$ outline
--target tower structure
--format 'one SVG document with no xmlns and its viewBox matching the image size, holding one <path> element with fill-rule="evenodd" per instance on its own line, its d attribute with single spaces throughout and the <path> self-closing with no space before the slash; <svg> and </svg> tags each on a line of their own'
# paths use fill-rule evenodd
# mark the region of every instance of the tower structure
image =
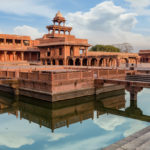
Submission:
<svg viewBox="0 0 150 150">
<path fill-rule="evenodd" d="M 54 35 L 56 32 L 60 34 L 62 32 L 63 34 L 67 34 L 65 33 L 68 32 L 70 36 L 70 33 L 72 29 L 72 27 L 69 27 L 65 26 L 66 19 L 65 21 L 65 19 L 60 12 L 59 10 L 53 20 L 53 25 L 47 26 L 47 28 L 49 32 L 50 33 Z"/>
<path fill-rule="evenodd" d="M 80 56 L 86 56 L 87 54 L 88 47 L 90 46 L 87 39 L 78 39 L 73 35 L 71 35 L 72 27 L 65 26 L 66 20 L 59 11 L 58 11 L 56 15 L 52 21 L 53 21 L 53 25 L 46 26 L 46 27 L 48 30 L 48 34 L 45 34 L 42 39 L 38 39 L 40 43 L 38 46 L 38 47 L 40 50 L 40 55 L 42 64 L 47 65 L 68 65 L 69 63 L 69 60 L 72 60 L 72 62 L 70 62 L 72 65 L 75 65 L 75 61 L 74 60 L 73 62 L 73 57 Z"/>
</svg>

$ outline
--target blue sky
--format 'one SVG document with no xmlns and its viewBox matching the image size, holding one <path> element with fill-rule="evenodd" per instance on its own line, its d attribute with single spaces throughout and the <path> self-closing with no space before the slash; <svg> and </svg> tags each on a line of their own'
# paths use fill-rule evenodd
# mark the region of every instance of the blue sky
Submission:
<svg viewBox="0 0 150 150">
<path fill-rule="evenodd" d="M 100 149 L 118 141 L 148 126 L 150 123 L 137 120 L 110 114 L 101 114 L 98 119 L 95 111 L 94 116 L 93 120 L 89 119 L 82 121 L 82 123 L 78 122 L 70 125 L 68 128 L 66 126 L 56 129 L 53 134 L 50 129 L 45 127 L 41 127 L 37 124 L 33 123 L 34 122 L 29 123 L 30 121 L 22 118 L 22 120 L 18 119 L 21 117 L 16 118 L 13 114 L 1 114 L 0 117 L 1 124 L 0 131 L 0 149 L 5 150 L 34 150 L 32 149 L 41 150 L 61 150 L 76 150 L 95 150 Z M 150 111 L 149 106 L 150 102 L 148 98 L 149 98 L 149 94 L 150 90 L 145 88 L 143 91 L 138 93 L 138 107 L 142 110 L 144 115 L 150 115 Z M 129 107 L 129 102 L 130 96 L 128 92 L 125 98 L 127 103 L 126 106 Z M 75 118 L 79 116 L 77 115 Z"/>
<path fill-rule="evenodd" d="M 73 34 L 80 38 L 87 38 L 90 44 L 112 44 L 131 43 L 135 50 L 144 49 L 149 49 L 150 47 L 150 10 L 150 1 L 148 0 L 100 0 L 4 0 L 0 0 L 1 3 L 0 8 L 0 33 L 12 34 L 29 35 L 34 39 L 40 37 L 45 33 L 47 33 L 45 26 L 52 23 L 51 21 L 54 16 L 59 9 L 67 20 L 67 24 L 73 27 L 72 35 Z"/>
</svg>

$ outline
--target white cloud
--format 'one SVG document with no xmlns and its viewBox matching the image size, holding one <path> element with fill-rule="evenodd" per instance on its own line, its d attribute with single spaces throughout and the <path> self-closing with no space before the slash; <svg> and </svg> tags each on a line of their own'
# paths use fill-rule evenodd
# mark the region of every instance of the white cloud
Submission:
<svg viewBox="0 0 150 150">
<path fill-rule="evenodd" d="M 125 9 L 119 6 L 117 6 L 111 1 L 106 1 L 99 4 L 87 12 L 82 12 L 70 13 L 67 15 L 67 19 L 73 27 L 74 31 L 73 29 L 74 34 L 81 38 L 85 38 L 89 39 L 89 42 L 93 44 L 114 44 L 125 43 L 129 43 L 138 49 L 138 50 L 142 48 L 143 49 L 150 47 L 150 37 L 144 37 L 144 36 L 140 34 L 134 33 L 132 31 L 137 23 L 137 19 L 136 18 L 137 14 L 135 13 L 128 13 L 128 10 Z"/>
<path fill-rule="evenodd" d="M 30 138 L 29 138 L 16 134 L 16 132 L 11 131 L 8 133 L 3 133 L 5 134 L 1 133 L 0 136 L 0 145 L 3 145 L 10 148 L 19 148 L 24 145 L 32 145 L 34 142 L 34 140 Z"/>
<path fill-rule="evenodd" d="M 44 33 L 40 32 L 39 30 L 35 28 L 30 26 L 25 25 L 23 26 L 18 26 L 14 28 L 14 34 L 20 35 L 24 35 L 31 36 L 32 39 L 41 38 L 42 37 Z"/>
<path fill-rule="evenodd" d="M 22 122 L 18 120 L 12 119 L 10 115 L 9 118 L 6 114 L 5 118 L 5 122 L 2 122 L 3 118 L 2 119 L 0 118 L 1 123 L 0 132 L 0 146 L 5 146 L 11 148 L 19 148 L 25 145 L 31 145 L 36 141 L 30 137 L 34 132 L 37 133 L 32 129 L 28 128 L 28 124 L 27 126 L 26 122 L 22 121 Z M 6 119 L 7 117 L 7 121 Z"/>
<path fill-rule="evenodd" d="M 51 133 L 47 136 L 50 138 L 47 140 L 51 142 L 52 141 L 57 141 L 68 136 L 69 136 L 69 134 L 63 133 Z"/>
<path fill-rule="evenodd" d="M 94 149 L 94 150 L 103 148 L 109 145 L 110 145 L 110 144 L 114 138 L 118 137 L 120 135 L 118 134 L 120 133 L 116 132 L 112 134 L 107 134 L 100 136 L 94 137 L 79 141 L 79 140 L 76 142 L 68 142 L 64 144 L 61 145 L 61 150 L 85 150 L 83 149 L 88 150 Z M 59 146 L 55 145 L 57 146 L 51 147 L 48 146 L 44 149 L 49 150 L 60 150 L 60 146 Z"/>
<path fill-rule="evenodd" d="M 108 131 L 112 131 L 115 130 L 116 127 L 121 125 L 126 122 L 126 121 L 127 120 L 122 117 L 117 116 L 109 114 L 110 115 L 105 114 L 103 115 L 101 115 L 100 118 L 96 118 L 94 119 L 94 123 L 100 127 L 101 128 Z"/>
<path fill-rule="evenodd" d="M 148 0 L 126 0 L 128 3 L 129 1 L 130 7 L 131 10 L 136 12 L 137 13 L 139 14 L 137 15 L 148 15 L 149 17 L 150 13 L 150 10 L 148 8 L 150 5 L 150 1 Z"/>
<path fill-rule="evenodd" d="M 126 137 L 131 135 L 139 131 L 148 126 L 149 125 L 144 124 L 143 122 L 137 121 L 132 121 L 130 124 L 129 129 L 124 132 L 124 136 Z"/>
<path fill-rule="evenodd" d="M 137 8 L 144 8 L 150 6 L 150 1 L 148 0 L 125 0 L 130 3 L 132 7 Z"/>
<path fill-rule="evenodd" d="M 54 10 L 49 8 L 47 5 L 43 5 L 40 0 L 0 0 L 0 11 L 3 12 L 12 14 L 21 15 L 28 15 L 32 14 L 36 15 L 49 17 L 52 13 L 53 15 L 55 11 Z"/>
</svg>

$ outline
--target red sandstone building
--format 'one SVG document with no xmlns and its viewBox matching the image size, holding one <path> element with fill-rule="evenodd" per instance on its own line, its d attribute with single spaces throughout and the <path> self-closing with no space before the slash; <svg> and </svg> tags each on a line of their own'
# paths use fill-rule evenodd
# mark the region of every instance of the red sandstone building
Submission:
<svg viewBox="0 0 150 150">
<path fill-rule="evenodd" d="M 40 55 L 39 57 L 40 51 L 36 47 L 38 41 L 33 41 L 29 36 L 25 36 L 11 35 L 0 34 L 0 60 L 1 62 L 24 61 L 36 61 L 40 59 Z"/>
<path fill-rule="evenodd" d="M 80 61 L 79 60 L 75 62 L 71 59 L 68 58 L 70 57 L 83 56 L 87 56 L 87 52 L 88 48 L 90 45 L 88 44 L 88 40 L 84 39 L 78 39 L 74 37 L 76 36 L 71 35 L 71 32 L 72 28 L 70 27 L 65 26 L 65 22 L 66 22 L 65 18 L 62 16 L 60 12 L 58 12 L 53 20 L 54 25 L 47 26 L 48 31 L 49 33 L 44 35 L 43 38 L 39 39 L 40 45 L 39 43 L 38 47 L 40 50 L 40 57 L 43 64 L 54 65 L 74 65 L 72 64 L 80 65 Z"/>
<path fill-rule="evenodd" d="M 150 63 L 150 50 L 140 50 L 139 53 L 140 58 L 141 56 L 140 62 L 145 63 Z"/>
<path fill-rule="evenodd" d="M 51 25 L 47 26 L 48 32 L 48 34 L 45 34 L 42 38 L 35 40 L 31 40 L 30 37 L 26 36 L 8 35 L 0 35 L 0 62 L 18 62 L 25 61 L 32 62 L 36 61 L 36 62 L 40 61 L 42 65 L 68 65 L 85 66 L 116 67 L 120 66 L 122 64 L 126 64 L 126 66 L 133 63 L 136 64 L 140 61 L 138 54 L 128 53 L 118 53 L 96 52 L 88 52 L 88 48 L 90 45 L 87 39 L 79 39 L 72 35 L 71 34 L 72 27 L 68 27 L 64 25 L 66 21 L 65 19 L 59 11 L 54 18 L 53 21 L 53 25 Z"/>
</svg>

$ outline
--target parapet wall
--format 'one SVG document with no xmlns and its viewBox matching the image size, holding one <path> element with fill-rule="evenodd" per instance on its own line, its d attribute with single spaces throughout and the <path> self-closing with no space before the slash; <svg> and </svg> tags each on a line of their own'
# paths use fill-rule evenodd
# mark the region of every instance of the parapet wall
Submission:
<svg viewBox="0 0 150 150">
<path fill-rule="evenodd" d="M 63 73 L 57 72 L 59 73 L 53 72 L 42 73 L 40 72 L 34 72 L 30 73 L 26 72 L 20 72 L 19 75 L 19 87 L 22 88 L 26 88 L 35 90 L 39 90 L 43 92 L 57 93 L 66 92 L 74 90 L 78 90 L 84 88 L 92 88 L 94 87 L 94 83 L 93 72 L 89 71 L 90 72 L 85 72 L 79 71 L 77 72 L 61 72 Z"/>
<path fill-rule="evenodd" d="M 88 68 L 81 69 L 79 66 L 78 68 L 72 67 L 65 69 L 65 67 L 61 68 L 52 68 L 51 70 L 47 68 L 43 70 L 39 67 L 37 70 L 33 68 L 21 70 L 1 70 L 0 73 L 0 77 L 1 79 L 5 78 L 14 79 L 18 80 L 18 86 L 20 95 L 28 96 L 31 97 L 38 98 L 49 101 L 55 101 L 68 99 L 78 97 L 96 94 L 100 92 L 102 92 L 98 90 L 102 88 L 101 83 L 95 83 L 95 79 L 103 78 L 106 79 L 125 79 L 126 71 L 124 70 L 112 69 L 108 70 L 95 68 Z M 105 87 L 105 91 L 109 91 L 113 88 L 113 86 L 109 88 Z M 9 83 L 6 83 L 6 86 L 9 87 Z"/>
</svg>

